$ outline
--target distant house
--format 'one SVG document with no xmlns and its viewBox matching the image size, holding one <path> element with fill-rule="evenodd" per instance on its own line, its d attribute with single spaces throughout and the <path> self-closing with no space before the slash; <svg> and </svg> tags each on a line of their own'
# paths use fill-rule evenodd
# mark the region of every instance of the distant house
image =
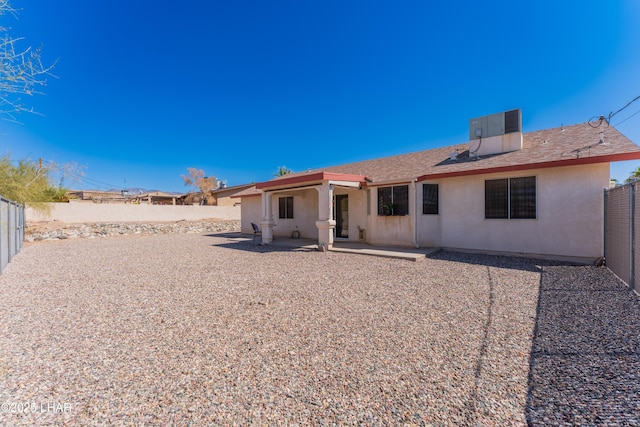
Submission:
<svg viewBox="0 0 640 427">
<path fill-rule="evenodd" d="M 214 197 L 216 206 L 236 206 L 241 203 L 241 199 L 235 196 L 245 190 L 249 188 L 254 186 L 254 184 L 244 184 L 228 187 L 223 185 L 219 188 L 213 191 L 212 194 Z"/>
<path fill-rule="evenodd" d="M 173 193 L 168 193 L 160 191 L 151 191 L 132 195 L 127 197 L 127 201 L 130 203 L 142 203 L 158 205 L 176 205 L 178 200 L 183 196 L 181 194 Z"/>
<path fill-rule="evenodd" d="M 128 190 L 110 191 L 86 190 L 72 190 L 67 193 L 73 202 L 114 203 L 139 203 L 148 204 L 175 205 L 177 200 L 183 195 L 176 193 L 168 193 L 160 191 L 141 191 L 132 193 Z"/>
<path fill-rule="evenodd" d="M 110 191 L 88 190 L 70 190 L 67 194 L 72 201 L 102 203 L 125 203 L 127 199 L 126 198 L 122 191 L 116 191 L 114 190 Z"/>
<path fill-rule="evenodd" d="M 211 206 L 239 206 L 241 202 L 240 198 L 235 196 L 244 190 L 250 187 L 254 186 L 254 184 L 243 184 L 230 187 L 223 185 L 212 191 L 204 194 L 197 192 L 188 193 L 180 197 L 177 204 L 185 204 L 189 205 L 194 204 L 205 204 Z"/>
<path fill-rule="evenodd" d="M 367 242 L 376 245 L 421 246 L 566 259 L 593 260 L 603 255 L 604 188 L 609 187 L 610 162 L 640 159 L 640 148 L 617 130 L 604 124 L 598 128 L 580 124 L 522 134 L 520 109 L 470 120 L 469 141 L 457 145 L 290 174 L 257 184 L 242 193 L 242 232 L 251 233 L 251 222 L 261 226 L 264 243 L 270 243 L 274 235 L 288 236 L 297 228 L 302 237 L 317 239 L 320 244 L 331 246 L 339 240 Z"/>
</svg>

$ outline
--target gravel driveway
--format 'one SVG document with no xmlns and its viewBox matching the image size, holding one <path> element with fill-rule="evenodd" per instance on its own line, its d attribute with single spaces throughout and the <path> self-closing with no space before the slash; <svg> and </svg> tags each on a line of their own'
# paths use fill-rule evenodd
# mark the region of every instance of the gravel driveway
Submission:
<svg viewBox="0 0 640 427">
<path fill-rule="evenodd" d="M 27 245 L 0 276 L 0 385 L 0 424 L 19 425 L 426 425 L 526 425 L 529 367 L 542 267 L 534 260 L 445 253 L 417 262 L 325 252 L 294 251 L 258 246 L 222 235 L 161 235 L 47 242 Z"/>
</svg>

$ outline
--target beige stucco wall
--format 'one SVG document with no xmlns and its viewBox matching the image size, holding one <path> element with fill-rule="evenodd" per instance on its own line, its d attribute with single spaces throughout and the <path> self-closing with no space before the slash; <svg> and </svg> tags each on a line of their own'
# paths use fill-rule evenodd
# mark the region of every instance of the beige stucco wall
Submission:
<svg viewBox="0 0 640 427">
<path fill-rule="evenodd" d="M 158 222 L 169 221 L 214 219 L 231 220 L 240 220 L 240 207 L 206 206 L 196 206 L 133 204 L 100 204 L 92 203 L 73 202 L 69 203 L 52 203 L 50 212 L 46 214 L 27 207 L 25 214 L 27 222 L 32 221 L 58 221 L 66 223 L 122 222 Z"/>
<path fill-rule="evenodd" d="M 275 225 L 273 230 L 274 236 L 286 237 L 290 237 L 293 231 L 297 228 L 300 233 L 300 238 L 318 238 L 318 232 L 316 222 L 318 219 L 318 192 L 313 188 L 295 189 L 277 192 L 271 194 L 272 200 L 272 215 Z M 279 218 L 279 197 L 293 196 L 294 218 Z"/>
<path fill-rule="evenodd" d="M 399 216 L 377 216 L 377 210 L 370 215 L 369 225 L 367 228 L 367 241 L 372 244 L 381 245 L 387 245 L 410 246 L 413 240 L 412 235 L 412 228 L 413 230 L 411 215 Z"/>
<path fill-rule="evenodd" d="M 251 196 L 253 197 L 243 197 L 240 207 L 241 209 L 241 232 L 247 234 L 253 234 L 254 232 L 250 223 L 256 223 L 260 228 L 260 221 L 262 220 L 261 211 L 261 197 Z"/>
<path fill-rule="evenodd" d="M 238 198 L 232 198 L 229 196 L 223 196 L 225 197 L 220 197 L 216 198 L 216 205 L 219 206 L 235 206 L 240 204 L 240 199 Z"/>
<path fill-rule="evenodd" d="M 302 238 L 318 238 L 318 230 L 315 223 L 318 217 L 318 195 L 316 190 L 312 188 L 307 189 L 296 189 L 270 193 L 272 200 L 272 215 L 275 225 L 273 229 L 274 236 L 286 237 L 290 237 L 293 231 L 297 228 Z M 241 205 L 241 229 L 242 233 L 253 234 L 251 223 L 254 223 L 261 227 L 262 215 L 262 197 L 243 197 Z M 286 197 L 289 196 L 294 196 L 294 218 L 290 219 L 283 218 L 279 218 L 279 197 Z"/>
<path fill-rule="evenodd" d="M 413 213 L 415 197 L 413 185 L 409 185 L 409 215 L 399 216 L 378 216 L 378 201 L 377 187 L 371 188 L 370 209 L 370 214 L 368 217 L 367 232 L 367 242 L 377 245 L 413 246 L 414 238 Z M 406 185 L 404 184 L 394 184 L 397 185 Z"/>
<path fill-rule="evenodd" d="M 603 190 L 609 184 L 609 164 L 597 164 L 526 171 L 444 179 L 434 182 L 439 184 L 440 215 L 434 216 L 418 214 L 418 241 L 421 246 L 436 246 L 448 248 L 576 258 L 595 259 L 603 255 Z M 484 219 L 485 179 L 509 178 L 536 175 L 537 189 L 537 219 Z"/>
</svg>

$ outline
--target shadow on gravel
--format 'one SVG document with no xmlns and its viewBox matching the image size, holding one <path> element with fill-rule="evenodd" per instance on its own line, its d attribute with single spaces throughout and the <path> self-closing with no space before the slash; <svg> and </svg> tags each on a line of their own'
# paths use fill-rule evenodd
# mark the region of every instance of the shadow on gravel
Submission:
<svg viewBox="0 0 640 427">
<path fill-rule="evenodd" d="M 513 257 L 459 252 L 443 250 L 428 256 L 431 259 L 443 260 L 468 264 L 479 265 L 491 267 L 511 269 L 535 272 L 542 272 L 541 265 L 546 265 L 550 261 L 539 260 L 528 258 Z"/>
<path fill-rule="evenodd" d="M 248 237 L 240 232 L 222 232 L 220 233 L 213 233 L 207 234 L 204 236 L 211 237 L 216 237 L 241 240 L 252 239 L 252 237 Z"/>
<path fill-rule="evenodd" d="M 236 250 L 240 250 L 248 252 L 261 253 L 288 252 L 312 252 L 315 250 L 310 248 L 300 247 L 269 245 L 261 245 L 257 243 L 253 243 L 252 241 L 241 241 L 237 242 L 230 242 L 211 245 L 218 247 Z"/>
<path fill-rule="evenodd" d="M 605 267 L 566 266 L 544 266 L 542 270 L 535 329 L 531 352 L 526 416 L 529 426 L 574 425 L 617 425 L 640 426 L 640 298 Z"/>
<path fill-rule="evenodd" d="M 219 243 L 214 243 L 212 246 L 236 250 L 240 250 L 248 252 L 260 253 L 283 252 L 299 251 L 308 252 L 314 251 L 314 249 L 305 246 L 301 246 L 298 242 L 304 242 L 301 240 L 291 242 L 291 239 L 284 239 L 269 245 L 262 245 L 260 237 L 254 240 L 251 235 L 247 235 L 237 232 L 229 232 L 227 233 L 220 233 L 208 234 L 205 236 L 226 239 L 226 241 Z"/>
</svg>

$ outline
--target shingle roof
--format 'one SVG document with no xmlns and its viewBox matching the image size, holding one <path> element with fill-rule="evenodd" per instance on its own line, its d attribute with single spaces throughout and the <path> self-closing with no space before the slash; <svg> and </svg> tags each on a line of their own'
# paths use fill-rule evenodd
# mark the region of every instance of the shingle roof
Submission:
<svg viewBox="0 0 640 427">
<path fill-rule="evenodd" d="M 250 184 L 244 184 L 227 187 L 221 187 L 217 189 L 212 191 L 212 194 L 217 195 L 221 195 L 229 193 L 230 194 L 238 194 L 248 188 L 249 188 L 255 184 L 248 183 Z"/>
<path fill-rule="evenodd" d="M 231 198 L 247 197 L 252 196 L 257 196 L 261 194 L 261 191 L 257 189 L 253 183 L 249 187 L 232 195 Z"/>
<path fill-rule="evenodd" d="M 361 175 L 368 177 L 373 183 L 404 179 L 424 179 L 449 176 L 476 174 L 502 170 L 531 169 L 546 167 L 640 159 L 640 147 L 631 141 L 614 127 L 594 128 L 587 123 L 538 131 L 523 134 L 523 146 L 521 150 L 485 156 L 478 159 L 469 158 L 468 142 L 460 144 L 393 156 L 345 164 L 289 174 L 268 182 L 277 186 L 278 180 L 316 174 L 322 172 Z M 449 160 L 449 154 L 456 150 L 460 153 L 457 160 Z M 602 130 L 604 143 L 600 143 Z"/>
</svg>

